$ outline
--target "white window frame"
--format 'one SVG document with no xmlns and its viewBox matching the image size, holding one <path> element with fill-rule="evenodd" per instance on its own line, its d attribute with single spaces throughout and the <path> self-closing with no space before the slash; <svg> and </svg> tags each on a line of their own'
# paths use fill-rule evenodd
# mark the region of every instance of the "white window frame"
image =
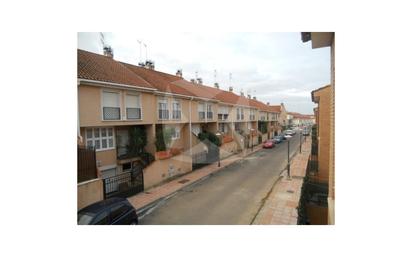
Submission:
<svg viewBox="0 0 412 257">
<path fill-rule="evenodd" d="M 182 105 L 180 100 L 174 99 L 173 98 L 171 105 L 172 103 L 171 110 L 172 108 L 171 115 L 171 119 L 174 120 L 181 120 L 182 114 Z M 180 112 L 180 117 L 178 118 L 174 118 L 173 115 L 175 110 L 174 108 L 174 104 L 178 104 L 179 106 L 180 107 L 176 110 Z"/>
<path fill-rule="evenodd" d="M 95 152 L 110 150 L 112 150 L 116 148 L 116 142 L 115 131 L 114 127 L 89 127 L 85 128 L 85 138 L 86 146 L 89 146 L 88 141 L 92 140 L 92 146 L 95 147 L 95 141 L 99 139 L 100 148 L 95 150 L 97 151 Z M 106 148 L 102 148 L 102 142 L 105 138 L 107 142 L 107 146 Z M 95 137 L 95 129 L 99 129 L 99 137 Z M 109 139 L 113 139 L 113 146 L 109 148 Z M 106 136 L 102 137 L 102 129 L 106 130 Z M 88 137 L 88 130 L 92 130 L 92 137 Z M 109 136 L 109 129 L 112 129 L 112 136 Z"/>
<path fill-rule="evenodd" d="M 122 119 L 122 101 L 121 92 L 118 90 L 102 89 L 101 92 L 101 98 L 100 96 L 101 104 L 101 120 L 106 122 L 109 121 L 121 121 Z M 104 97 L 103 98 L 104 93 L 116 93 L 118 97 L 119 107 L 118 107 L 120 110 L 120 115 L 119 119 L 113 120 L 108 120 L 104 119 L 104 99 L 103 101 Z M 107 107 L 109 107 L 108 105 Z"/>
<path fill-rule="evenodd" d="M 219 119 L 219 115 L 222 115 L 222 119 L 220 119 L 220 120 L 225 121 L 229 119 L 229 106 L 227 106 L 221 105 L 223 106 L 219 106 L 218 109 L 218 119 Z M 226 120 L 225 117 L 224 119 L 225 115 L 227 115 L 227 116 Z"/>
<path fill-rule="evenodd" d="M 128 109 L 126 98 L 125 101 L 125 110 L 126 120 L 143 120 L 143 114 L 142 103 L 142 99 L 141 94 L 135 93 L 133 93 L 127 92 L 125 96 L 127 98 L 128 94 L 130 96 L 134 96 L 138 97 L 138 103 L 139 103 L 138 107 L 140 110 L 140 119 L 129 119 L 127 116 L 127 107 Z M 134 108 L 133 106 L 132 108 Z"/>
<path fill-rule="evenodd" d="M 255 120 L 256 119 L 255 110 L 256 109 L 250 109 L 250 111 L 249 120 Z M 253 119 L 252 118 L 253 115 Z"/>
<path fill-rule="evenodd" d="M 240 121 L 244 120 L 244 109 L 242 107 L 238 107 L 237 110 L 237 120 L 241 120 Z"/>
<path fill-rule="evenodd" d="M 170 111 L 168 98 L 158 97 L 157 102 L 157 116 L 158 120 L 169 120 L 170 118 Z M 161 109 L 160 110 L 160 106 L 159 104 L 161 103 L 166 104 L 166 109 L 164 109 L 168 111 L 168 116 L 167 118 L 163 118 L 159 117 L 159 112 Z"/>
<path fill-rule="evenodd" d="M 213 120 L 214 115 L 213 108 L 213 104 L 209 103 L 206 103 L 206 119 L 211 120 Z M 210 113 L 212 113 L 212 118 L 208 118 L 207 114 L 209 113 L 209 106 L 210 108 Z"/>
<path fill-rule="evenodd" d="M 207 109 L 206 105 L 207 106 L 206 102 L 199 102 L 198 105 L 198 109 L 199 120 L 206 120 L 207 118 Z M 199 114 L 201 112 L 205 113 L 204 114 L 204 119 L 201 119 L 200 115 Z"/>
</svg>

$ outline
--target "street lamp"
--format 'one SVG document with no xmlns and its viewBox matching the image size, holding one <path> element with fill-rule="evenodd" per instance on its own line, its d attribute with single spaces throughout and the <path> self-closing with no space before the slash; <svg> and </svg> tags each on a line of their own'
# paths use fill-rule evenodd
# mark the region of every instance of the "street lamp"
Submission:
<svg viewBox="0 0 412 257">
<path fill-rule="evenodd" d="M 302 151 L 301 152 L 302 149 L 302 140 L 301 139 L 302 135 L 302 131 L 300 131 L 300 138 L 299 136 L 300 140 L 300 154 Z"/>
<path fill-rule="evenodd" d="M 251 150 L 253 153 L 253 134 L 255 130 L 255 129 L 252 128 L 250 129 L 251 133 L 251 141 L 252 147 L 251 145 Z"/>
<path fill-rule="evenodd" d="M 217 148 L 218 164 L 218 167 L 220 167 L 220 150 L 219 146 L 216 146 Z M 222 134 L 218 132 L 217 131 L 216 135 L 219 139 L 220 141 L 220 137 Z"/>
<path fill-rule="evenodd" d="M 290 143 L 289 139 L 287 139 L 288 145 L 288 149 L 287 154 L 288 162 L 287 167 L 288 179 L 290 179 L 290 156 L 289 158 L 290 150 Z"/>
</svg>

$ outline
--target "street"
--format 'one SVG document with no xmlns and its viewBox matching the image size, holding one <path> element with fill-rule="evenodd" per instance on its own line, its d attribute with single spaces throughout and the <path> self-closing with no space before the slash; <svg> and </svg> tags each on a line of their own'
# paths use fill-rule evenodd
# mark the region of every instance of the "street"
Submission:
<svg viewBox="0 0 412 257">
<path fill-rule="evenodd" d="M 272 149 L 264 149 L 248 156 L 244 159 L 224 168 L 206 179 L 200 182 L 185 188 L 166 201 L 161 203 L 139 221 L 139 224 L 160 224 L 177 224 L 224 224 L 228 225 L 233 224 L 250 224 L 256 215 L 261 205 L 262 201 L 267 195 L 280 174 L 285 169 L 287 162 L 287 140 Z M 290 155 L 299 150 L 299 133 L 298 133 L 290 139 Z"/>
</svg>

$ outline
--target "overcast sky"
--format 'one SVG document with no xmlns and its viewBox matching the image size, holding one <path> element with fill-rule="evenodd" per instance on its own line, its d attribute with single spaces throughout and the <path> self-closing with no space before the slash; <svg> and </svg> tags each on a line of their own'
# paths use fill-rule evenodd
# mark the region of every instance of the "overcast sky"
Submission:
<svg viewBox="0 0 412 257">
<path fill-rule="evenodd" d="M 242 90 L 245 94 L 250 94 L 262 102 L 274 104 L 284 103 L 288 111 L 312 114 L 314 105 L 311 101 L 311 91 L 330 83 L 330 48 L 311 49 L 311 42 L 303 43 L 299 33 L 179 33 L 172 32 L 146 33 L 135 32 L 125 33 L 112 33 L 104 32 L 105 42 L 114 49 L 114 59 L 137 65 L 140 60 L 146 60 L 146 49 L 142 44 L 141 51 L 138 39 L 147 45 L 147 58 L 154 61 L 156 70 L 173 74 L 179 69 L 183 69 L 183 77 L 188 80 L 195 78 L 196 74 L 203 79 L 204 84 L 212 86 L 215 81 L 214 73 L 216 69 L 216 80 L 222 89 L 228 89 L 231 84 L 237 94 Z M 102 46 L 99 33 L 78 33 L 78 48 L 101 54 L 103 53 Z M 232 81 L 228 79 L 232 72 Z"/>
</svg>

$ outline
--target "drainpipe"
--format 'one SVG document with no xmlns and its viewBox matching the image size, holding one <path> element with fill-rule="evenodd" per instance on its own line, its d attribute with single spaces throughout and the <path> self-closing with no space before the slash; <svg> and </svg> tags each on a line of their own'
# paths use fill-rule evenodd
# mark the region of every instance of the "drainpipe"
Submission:
<svg viewBox="0 0 412 257">
<path fill-rule="evenodd" d="M 189 141 L 190 147 L 189 149 L 190 157 L 192 157 L 192 107 L 191 109 L 193 97 L 191 97 L 189 105 Z"/>
<path fill-rule="evenodd" d="M 80 132 L 80 127 L 79 112 L 80 111 L 79 108 L 79 87 L 77 91 L 78 97 L 78 104 L 77 109 L 78 107 L 77 120 L 77 135 L 80 140 L 81 143 L 83 143 L 83 139 Z M 78 86 L 80 85 L 80 81 L 78 79 Z"/>
</svg>

